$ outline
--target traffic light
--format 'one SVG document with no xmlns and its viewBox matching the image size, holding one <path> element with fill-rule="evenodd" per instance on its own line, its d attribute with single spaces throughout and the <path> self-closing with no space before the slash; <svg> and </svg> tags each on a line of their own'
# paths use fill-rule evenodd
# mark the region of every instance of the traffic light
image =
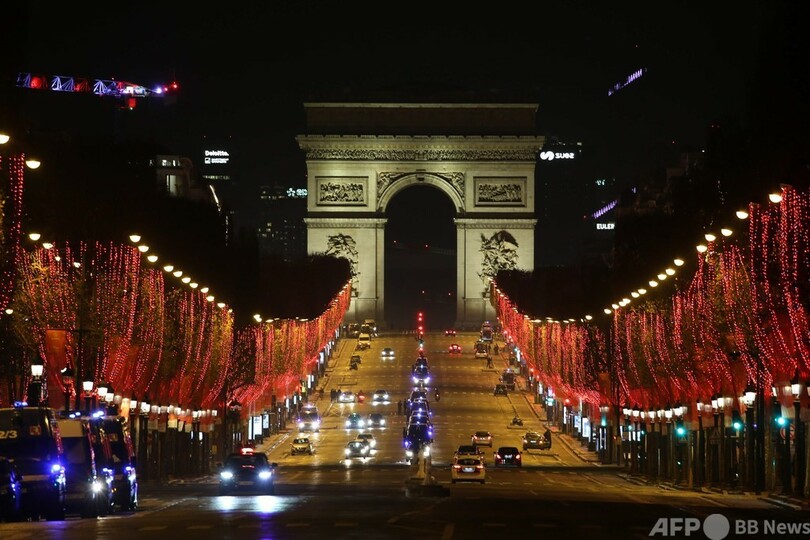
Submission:
<svg viewBox="0 0 810 540">
<path fill-rule="evenodd" d="M 680 438 L 684 438 L 686 436 L 687 432 L 686 428 L 685 428 L 683 419 L 684 418 L 680 417 L 675 420 L 675 431 L 676 435 Z"/>
<path fill-rule="evenodd" d="M 738 434 L 743 428 L 744 424 L 741 418 L 739 411 L 732 411 L 732 426 L 734 430 Z"/>
</svg>

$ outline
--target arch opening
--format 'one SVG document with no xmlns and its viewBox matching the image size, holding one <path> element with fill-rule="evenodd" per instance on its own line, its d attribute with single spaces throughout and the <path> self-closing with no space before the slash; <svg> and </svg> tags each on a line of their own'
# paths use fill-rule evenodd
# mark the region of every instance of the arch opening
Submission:
<svg viewBox="0 0 810 540">
<path fill-rule="evenodd" d="M 414 184 L 399 190 L 386 205 L 385 248 L 385 319 L 390 328 L 403 329 L 413 329 L 418 311 L 425 312 L 426 331 L 437 331 L 455 324 L 457 300 L 457 235 L 453 219 L 456 215 L 456 209 L 452 200 L 441 190 L 428 184 Z"/>
</svg>

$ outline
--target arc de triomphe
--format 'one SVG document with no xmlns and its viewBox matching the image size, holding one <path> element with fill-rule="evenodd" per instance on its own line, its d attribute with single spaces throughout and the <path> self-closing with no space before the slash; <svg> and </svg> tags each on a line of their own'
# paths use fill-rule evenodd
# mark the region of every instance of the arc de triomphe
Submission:
<svg viewBox="0 0 810 540">
<path fill-rule="evenodd" d="M 545 138 L 534 135 L 537 104 L 456 104 L 306 103 L 307 133 L 296 138 L 306 157 L 308 187 L 306 224 L 308 253 L 332 253 L 352 261 L 353 295 L 346 321 L 373 318 L 384 327 L 385 226 L 387 205 L 401 190 L 418 183 L 433 186 L 449 197 L 456 211 L 457 261 L 456 326 L 469 328 L 495 316 L 488 297 L 489 281 L 501 267 L 532 271 L 534 266 L 535 202 L 534 181 L 536 158 Z"/>
</svg>

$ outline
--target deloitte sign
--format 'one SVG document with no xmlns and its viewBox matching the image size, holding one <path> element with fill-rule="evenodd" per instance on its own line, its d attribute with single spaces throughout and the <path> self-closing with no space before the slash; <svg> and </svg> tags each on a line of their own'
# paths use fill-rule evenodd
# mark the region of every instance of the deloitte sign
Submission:
<svg viewBox="0 0 810 540">
<path fill-rule="evenodd" d="M 204 165 L 227 165 L 229 162 L 230 156 L 228 151 L 222 150 L 204 150 Z"/>
<path fill-rule="evenodd" d="M 648 537 L 688 537 L 695 533 L 702 531 L 704 536 L 712 540 L 724 540 L 732 531 L 735 536 L 749 536 L 753 537 L 795 535 L 810 535 L 810 522 L 781 522 L 774 520 L 737 520 L 731 521 L 722 514 L 711 514 L 703 520 L 689 517 L 659 518 L 649 533 Z"/>
</svg>

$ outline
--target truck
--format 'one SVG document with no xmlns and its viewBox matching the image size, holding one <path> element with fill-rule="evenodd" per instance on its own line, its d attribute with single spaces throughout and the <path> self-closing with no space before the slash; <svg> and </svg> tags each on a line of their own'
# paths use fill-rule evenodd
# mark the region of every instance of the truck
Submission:
<svg viewBox="0 0 810 540">
<path fill-rule="evenodd" d="M 22 403 L 15 403 L 14 407 L 0 408 L 0 456 L 13 460 L 18 471 L 22 477 L 22 511 L 24 516 L 36 521 L 41 517 L 49 521 L 65 519 L 66 485 L 65 465 L 66 458 L 57 415 L 53 409 L 46 407 L 30 407 Z"/>
</svg>

